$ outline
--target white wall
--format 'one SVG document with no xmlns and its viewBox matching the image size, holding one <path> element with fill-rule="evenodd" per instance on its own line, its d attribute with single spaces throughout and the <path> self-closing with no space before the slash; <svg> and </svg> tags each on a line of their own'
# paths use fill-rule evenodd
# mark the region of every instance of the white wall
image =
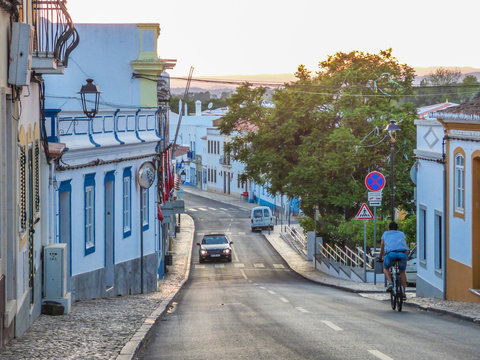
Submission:
<svg viewBox="0 0 480 360">
<path fill-rule="evenodd" d="M 102 91 L 101 100 L 101 107 L 114 108 L 140 107 L 140 79 L 132 79 L 133 69 L 129 62 L 138 58 L 140 47 L 140 32 L 137 24 L 74 24 L 79 33 L 80 39 L 79 46 L 70 54 L 68 66 L 63 76 L 49 76 L 46 80 L 46 93 L 48 108 L 81 109 L 80 96 L 77 94 L 87 78 L 92 78 Z"/>
</svg>

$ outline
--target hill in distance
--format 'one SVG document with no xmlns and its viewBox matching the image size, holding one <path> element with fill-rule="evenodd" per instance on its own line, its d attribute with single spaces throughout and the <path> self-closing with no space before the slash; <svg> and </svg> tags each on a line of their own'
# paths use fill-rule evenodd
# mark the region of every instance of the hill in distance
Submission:
<svg viewBox="0 0 480 360">
<path fill-rule="evenodd" d="M 277 84 L 279 86 L 287 82 L 291 82 L 296 80 L 294 74 L 285 73 L 281 74 L 267 74 L 245 75 L 238 74 L 236 75 L 209 76 L 203 76 L 193 77 L 190 88 L 190 92 L 203 92 L 208 91 L 219 96 L 223 92 L 232 92 L 240 84 L 247 81 L 248 82 L 261 84 L 265 86 L 274 88 Z M 174 95 L 183 95 L 186 83 L 186 78 L 172 78 L 171 83 L 171 90 Z M 434 72 L 440 66 L 433 66 L 429 67 L 415 67 L 416 75 L 415 84 L 419 84 L 424 77 Z M 480 81 L 480 68 L 468 67 L 443 67 L 452 70 L 460 70 L 463 75 L 475 75 Z"/>
</svg>

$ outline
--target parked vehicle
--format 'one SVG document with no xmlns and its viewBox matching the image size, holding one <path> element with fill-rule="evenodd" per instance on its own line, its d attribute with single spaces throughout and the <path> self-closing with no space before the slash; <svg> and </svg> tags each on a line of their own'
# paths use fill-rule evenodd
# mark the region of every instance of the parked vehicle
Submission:
<svg viewBox="0 0 480 360">
<path fill-rule="evenodd" d="M 233 261 L 232 260 L 232 250 L 231 245 L 234 243 L 229 241 L 226 235 L 222 234 L 209 234 L 204 236 L 201 243 L 196 243 L 199 247 L 199 262 L 202 263 L 206 260 L 219 260 L 223 259 L 229 262 Z"/>
<path fill-rule="evenodd" d="M 416 284 L 417 268 L 417 247 L 415 246 L 410 252 L 407 263 L 406 272 L 407 279 L 407 283 L 414 284 Z"/>
<path fill-rule="evenodd" d="M 250 217 L 251 221 L 251 228 L 252 232 L 257 230 L 268 229 L 273 230 L 274 228 L 273 217 L 272 212 L 270 208 L 266 206 L 260 206 L 252 209 Z"/>
</svg>

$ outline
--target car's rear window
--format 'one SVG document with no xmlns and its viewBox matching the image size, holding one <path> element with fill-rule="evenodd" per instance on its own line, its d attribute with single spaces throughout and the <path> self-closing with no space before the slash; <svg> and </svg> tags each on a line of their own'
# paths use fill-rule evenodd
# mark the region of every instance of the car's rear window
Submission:
<svg viewBox="0 0 480 360">
<path fill-rule="evenodd" d="M 264 209 L 264 216 L 267 217 L 269 216 L 269 210 L 268 209 Z"/>
<path fill-rule="evenodd" d="M 256 218 L 261 218 L 262 216 L 262 209 L 257 209 L 253 211 L 253 217 Z"/>
<path fill-rule="evenodd" d="M 202 244 L 208 244 L 206 245 L 215 244 L 224 244 L 228 243 L 228 242 L 225 236 L 210 236 L 208 237 L 204 237 L 202 241 Z"/>
</svg>

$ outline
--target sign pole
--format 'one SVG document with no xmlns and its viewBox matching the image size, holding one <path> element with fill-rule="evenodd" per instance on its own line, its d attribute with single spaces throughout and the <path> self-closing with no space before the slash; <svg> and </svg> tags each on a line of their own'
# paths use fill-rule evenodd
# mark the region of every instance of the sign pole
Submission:
<svg viewBox="0 0 480 360">
<path fill-rule="evenodd" d="M 374 265 L 373 263 L 374 269 L 374 285 L 376 285 L 376 278 L 375 265 L 375 261 L 376 243 L 376 221 L 377 217 L 376 208 L 377 208 L 375 205 L 374 210 L 374 254 Z"/>
<path fill-rule="evenodd" d="M 366 269 L 366 226 L 367 222 L 368 221 L 364 220 L 364 254 L 363 258 L 364 260 L 364 281 L 367 282 Z"/>
</svg>

